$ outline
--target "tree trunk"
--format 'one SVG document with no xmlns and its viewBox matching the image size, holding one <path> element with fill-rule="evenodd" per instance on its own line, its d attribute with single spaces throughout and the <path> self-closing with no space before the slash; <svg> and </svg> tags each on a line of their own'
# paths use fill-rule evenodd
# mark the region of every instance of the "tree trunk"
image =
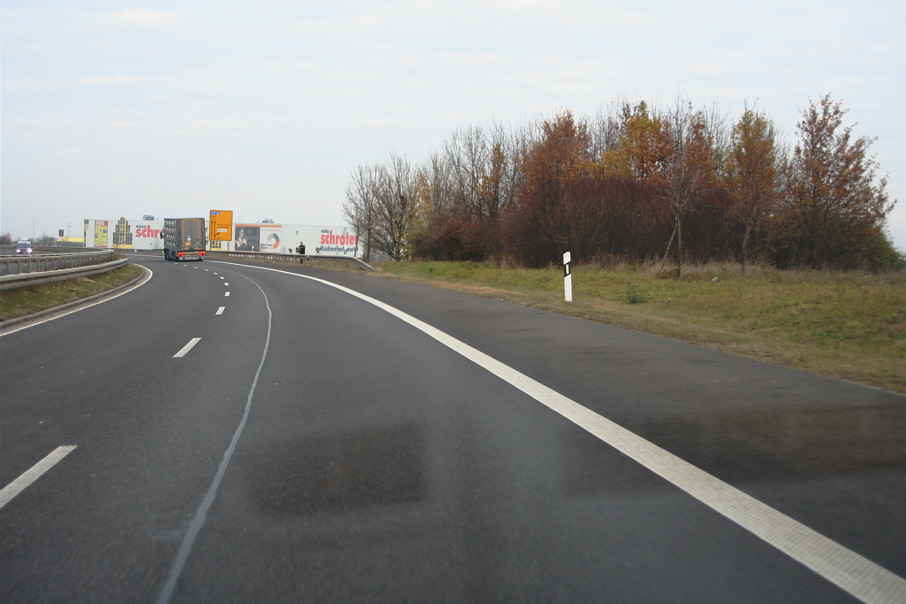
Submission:
<svg viewBox="0 0 906 604">
<path fill-rule="evenodd" d="M 747 266 L 747 249 L 751 231 L 749 225 L 746 225 L 743 239 L 742 243 L 741 256 L 741 261 L 742 273 L 745 274 Z"/>
<path fill-rule="evenodd" d="M 666 249 L 659 268 L 659 272 L 662 271 L 668 257 L 672 244 L 677 232 L 678 220 L 675 224 L 675 226 L 667 245 Z"/>
</svg>

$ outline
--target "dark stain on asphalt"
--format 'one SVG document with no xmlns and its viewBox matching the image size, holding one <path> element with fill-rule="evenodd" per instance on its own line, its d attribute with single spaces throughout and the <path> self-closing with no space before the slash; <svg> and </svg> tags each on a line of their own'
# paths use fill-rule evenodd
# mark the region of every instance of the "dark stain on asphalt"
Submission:
<svg viewBox="0 0 906 604">
<path fill-rule="evenodd" d="M 270 516 L 307 516 L 325 514 L 343 514 L 368 508 L 417 502 L 426 498 L 428 488 L 424 465 L 424 437 L 415 425 L 388 426 L 366 431 L 355 431 L 280 444 L 254 456 L 256 461 L 245 466 L 245 483 L 249 497 L 261 512 Z"/>
</svg>

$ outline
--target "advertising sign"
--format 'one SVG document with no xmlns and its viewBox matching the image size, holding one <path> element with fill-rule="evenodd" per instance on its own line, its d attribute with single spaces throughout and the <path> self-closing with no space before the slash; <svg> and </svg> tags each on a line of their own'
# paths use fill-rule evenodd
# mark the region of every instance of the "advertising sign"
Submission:
<svg viewBox="0 0 906 604">
<path fill-rule="evenodd" d="M 232 220 L 233 218 L 233 212 L 230 210 L 210 210 L 210 223 L 208 237 L 210 241 L 230 241 L 232 236 L 233 228 Z"/>
<path fill-rule="evenodd" d="M 331 256 L 362 257 L 364 251 L 356 233 L 347 226 L 306 225 L 302 224 L 243 223 L 235 224 L 232 220 L 233 212 L 229 210 L 211 210 L 208 234 L 211 249 L 295 255 L 297 246 L 304 243 L 307 256 Z M 86 247 L 133 249 L 138 250 L 162 250 L 163 243 L 159 236 L 164 224 L 164 220 L 130 220 L 123 217 L 118 220 L 84 219 L 84 239 Z"/>
<path fill-rule="evenodd" d="M 163 226 L 163 221 L 143 221 L 133 225 L 132 234 L 133 246 L 135 250 L 153 250 L 162 248 L 162 241 L 160 238 L 160 233 Z"/>
<path fill-rule="evenodd" d="M 258 225 L 249 225 L 237 224 L 235 227 L 234 251 L 260 251 L 259 243 L 260 239 L 260 233 L 261 227 Z"/>
<path fill-rule="evenodd" d="M 329 227 L 325 227 L 320 230 L 319 244 L 316 249 L 317 254 L 332 255 L 354 256 L 358 254 L 358 239 L 356 235 L 351 233 L 348 228 L 337 229 L 337 231 Z"/>
<path fill-rule="evenodd" d="M 278 225 L 267 225 L 260 228 L 260 238 L 261 252 L 272 253 L 281 253 L 281 238 L 282 226 Z"/>
<path fill-rule="evenodd" d="M 108 220 L 95 220 L 94 223 L 95 228 L 94 237 L 94 247 L 99 248 L 104 248 L 108 247 Z"/>
</svg>

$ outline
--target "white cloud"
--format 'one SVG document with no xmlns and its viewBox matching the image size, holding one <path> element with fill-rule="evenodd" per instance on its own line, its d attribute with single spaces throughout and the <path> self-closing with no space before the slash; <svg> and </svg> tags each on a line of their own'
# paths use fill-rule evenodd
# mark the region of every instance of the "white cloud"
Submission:
<svg viewBox="0 0 906 604">
<path fill-rule="evenodd" d="M 123 75 L 122 73 L 110 76 L 101 76 L 81 79 L 80 83 L 86 86 L 101 86 L 125 84 L 135 84 L 140 80 L 136 77 Z"/>
<path fill-rule="evenodd" d="M 112 16 L 112 20 L 118 24 L 127 25 L 135 25 L 149 27 L 159 27 L 170 26 L 188 21 L 194 14 L 192 11 L 179 9 L 175 10 L 156 11 L 147 9 L 133 9 L 116 13 Z"/>
<path fill-rule="evenodd" d="M 4 81 L 4 88 L 27 90 L 56 90 L 60 88 L 59 84 L 33 79 L 14 79 Z"/>
</svg>

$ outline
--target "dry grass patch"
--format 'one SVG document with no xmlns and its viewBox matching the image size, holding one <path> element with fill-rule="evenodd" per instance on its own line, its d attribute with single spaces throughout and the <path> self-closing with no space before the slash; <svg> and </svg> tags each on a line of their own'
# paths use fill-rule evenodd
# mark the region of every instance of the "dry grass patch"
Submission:
<svg viewBox="0 0 906 604">
<path fill-rule="evenodd" d="M 744 274 L 739 265 L 715 263 L 686 267 L 681 279 L 672 278 L 655 263 L 644 265 L 616 264 L 573 267 L 574 303 L 564 302 L 562 272 L 557 266 L 537 270 L 504 268 L 488 263 L 456 263 L 418 262 L 381 264 L 380 275 L 498 299 L 666 337 L 743 356 L 906 394 L 906 274 L 820 271 L 781 271 L 763 266 L 750 267 Z"/>
<path fill-rule="evenodd" d="M 141 268 L 131 263 L 124 267 L 98 275 L 34 286 L 0 291 L 0 321 L 21 317 L 85 298 L 117 287 L 130 282 L 141 275 Z"/>
</svg>

